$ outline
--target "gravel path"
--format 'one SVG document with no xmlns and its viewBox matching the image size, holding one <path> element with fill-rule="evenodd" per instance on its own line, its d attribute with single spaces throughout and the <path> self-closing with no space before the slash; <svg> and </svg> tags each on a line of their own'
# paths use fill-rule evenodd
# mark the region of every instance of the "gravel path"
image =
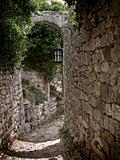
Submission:
<svg viewBox="0 0 120 160">
<path fill-rule="evenodd" d="M 59 139 L 59 132 L 60 128 L 62 128 L 64 120 L 64 115 L 62 115 L 57 119 L 56 119 L 52 122 L 48 124 L 43 125 L 41 128 L 35 128 L 31 133 L 23 135 L 20 139 L 25 141 L 28 142 L 37 142 L 35 143 L 49 141 Z"/>
<path fill-rule="evenodd" d="M 36 160 L 34 159 L 41 160 L 63 160 L 63 156 L 62 158 L 63 152 L 63 146 L 59 138 L 59 132 L 60 128 L 62 128 L 64 120 L 64 116 L 62 114 L 59 118 L 48 124 L 46 124 L 40 128 L 37 128 L 29 134 L 22 137 L 22 140 L 15 140 L 12 145 L 10 149 L 15 150 L 14 159 L 15 160 Z M 12 157 L 8 157 L 7 160 L 13 160 Z M 16 157 L 20 157 L 21 158 L 16 158 Z"/>
</svg>

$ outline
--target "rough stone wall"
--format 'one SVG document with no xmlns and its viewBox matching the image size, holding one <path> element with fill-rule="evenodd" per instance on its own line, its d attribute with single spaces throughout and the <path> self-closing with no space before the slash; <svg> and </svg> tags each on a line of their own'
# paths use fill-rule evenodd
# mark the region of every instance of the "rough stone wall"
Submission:
<svg viewBox="0 0 120 160">
<path fill-rule="evenodd" d="M 42 12 L 38 12 L 34 14 L 33 13 L 32 20 L 34 23 L 47 24 L 54 27 L 58 29 L 61 34 L 62 38 L 63 36 L 64 46 L 66 46 L 66 42 L 68 44 L 71 40 L 72 28 L 70 23 L 70 19 L 69 18 L 71 14 L 71 11 L 64 12 L 48 11 L 40 11 Z"/>
<path fill-rule="evenodd" d="M 97 5 L 93 10 L 88 16 L 81 28 L 80 35 L 74 34 L 72 36 L 72 42 L 68 44 L 65 44 L 64 73 L 65 107 L 65 123 L 64 128 L 69 131 L 74 143 L 77 144 L 82 152 L 82 156 L 86 157 L 92 160 L 120 160 L 120 15 L 119 17 L 120 9 L 120 0 L 116 0 L 107 2 L 103 6 Z M 73 159 L 78 160 L 81 158 L 76 156 L 77 157 L 69 157 L 68 160 Z"/>
<path fill-rule="evenodd" d="M 50 98 L 48 101 L 44 101 L 44 103 L 37 105 L 31 104 L 31 102 L 26 99 L 24 101 L 24 106 L 25 118 L 24 129 L 22 134 L 29 132 L 30 132 L 33 127 L 35 127 L 39 126 L 54 114 L 57 112 L 57 102 L 55 96 L 54 98 Z"/>
<path fill-rule="evenodd" d="M 34 71 L 30 71 L 26 70 L 28 71 L 22 70 L 21 77 L 22 75 L 22 80 L 28 81 L 26 82 L 29 83 L 29 84 L 37 89 L 38 89 L 44 94 L 47 96 L 48 94 L 48 88 L 49 84 L 46 82 L 45 81 L 43 76 L 38 73 Z"/>
<path fill-rule="evenodd" d="M 57 105 L 57 113 L 62 114 L 64 114 L 64 96 L 63 92 L 61 92 L 57 91 L 56 87 L 54 85 L 50 85 L 50 97 L 56 97 Z"/>
<path fill-rule="evenodd" d="M 21 132 L 23 128 L 24 120 L 24 108 L 22 105 L 22 97 L 21 80 L 21 76 L 19 71 L 14 72 L 12 73 L 8 70 L 3 69 L 5 70 L 0 70 L 0 146 L 1 148 L 1 144 L 6 143 L 7 145 L 7 142 L 12 141 L 19 131 Z M 71 33 L 72 31 L 68 21 L 68 18 L 69 16 L 67 12 L 63 13 L 57 12 L 40 12 L 35 15 L 33 15 L 33 22 L 38 23 L 46 23 L 52 25 L 53 27 L 57 27 L 63 37 L 64 41 L 64 43 L 68 44 L 71 39 Z"/>
<path fill-rule="evenodd" d="M 59 29 L 60 29 L 60 31 L 62 34 L 61 29 L 64 28 L 68 23 L 68 19 L 69 15 L 68 12 L 62 12 L 48 11 L 42 11 L 40 12 L 35 13 L 37 14 L 33 14 L 32 21 L 35 23 L 44 23 L 51 24 L 53 25 Z"/>
<path fill-rule="evenodd" d="M 47 101 L 44 101 L 43 103 L 36 105 L 32 103 L 32 102 L 27 99 L 24 99 L 23 102 L 25 119 L 24 130 L 22 131 L 22 135 L 24 131 L 26 133 L 31 131 L 31 127 L 32 128 L 36 126 L 39 126 L 49 118 L 53 116 L 55 114 L 64 114 L 64 104 L 63 93 L 56 90 L 56 87 L 49 85 L 49 83 L 46 83 L 42 75 L 39 75 L 41 74 L 34 71 L 22 70 L 21 76 L 22 78 L 23 83 L 24 81 L 31 86 L 35 87 L 35 88 L 40 90 L 44 95 L 44 96 L 48 97 Z M 48 87 L 50 87 L 49 91 L 48 88 Z"/>
<path fill-rule="evenodd" d="M 8 70 L 0 70 L 0 147 L 5 147 L 5 144 L 7 144 L 7 142 L 11 142 L 16 136 L 17 138 L 18 133 L 21 129 L 21 125 L 23 124 L 24 118 L 22 107 L 22 98 L 21 81 L 21 75 L 19 71 L 11 72 Z"/>
</svg>

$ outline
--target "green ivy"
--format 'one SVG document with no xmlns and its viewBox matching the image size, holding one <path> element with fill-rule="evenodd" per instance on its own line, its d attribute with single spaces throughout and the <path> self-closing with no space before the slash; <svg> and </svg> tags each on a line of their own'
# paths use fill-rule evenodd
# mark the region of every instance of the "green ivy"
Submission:
<svg viewBox="0 0 120 160">
<path fill-rule="evenodd" d="M 24 68 L 33 70 L 43 74 L 47 81 L 48 80 L 52 80 L 54 74 L 55 74 L 57 67 L 57 66 L 54 61 L 54 54 L 57 41 L 59 39 L 60 43 L 61 41 L 61 46 L 63 45 L 62 43 L 62 39 L 60 34 L 57 29 L 54 29 L 54 28 L 47 25 L 43 25 L 35 24 L 32 29 L 31 32 L 28 36 L 29 45 L 28 46 L 27 55 L 24 61 L 25 66 L 24 67 Z"/>
<path fill-rule="evenodd" d="M 51 4 L 50 2 L 49 4 L 47 0 L 34 0 L 35 3 L 37 7 L 37 10 L 41 11 L 45 10 L 43 11 L 65 11 L 69 8 L 68 7 L 65 3 L 64 5 L 60 2 L 55 0 L 51 0 Z"/>
<path fill-rule="evenodd" d="M 73 12 L 73 14 L 70 18 L 69 20 L 72 25 L 74 30 L 78 30 L 78 32 L 83 23 L 83 17 L 75 12 Z"/>
<path fill-rule="evenodd" d="M 31 31 L 28 35 L 28 43 L 29 41 L 27 53 L 24 62 L 24 68 L 27 69 L 36 71 L 42 73 L 45 79 L 51 81 L 53 78 L 55 74 L 58 67 L 55 63 L 54 60 L 54 55 L 56 44 L 58 41 L 62 44 L 60 45 L 63 46 L 63 42 L 60 34 L 58 30 L 48 25 L 42 24 L 35 24 L 35 25 L 31 27 Z M 66 6 L 61 3 L 56 1 L 57 0 L 51 0 L 51 4 L 46 0 L 34 0 L 35 3 L 37 7 L 37 10 L 42 11 L 63 11 L 67 9 Z"/>
<path fill-rule="evenodd" d="M 24 58 L 25 53 L 26 49 L 27 40 L 26 38 L 25 27 L 30 23 L 31 15 L 31 14 L 34 9 L 34 5 L 32 1 L 30 0 L 1 0 L 0 3 L 0 67 L 9 68 L 20 68 L 21 64 L 21 62 Z"/>
</svg>

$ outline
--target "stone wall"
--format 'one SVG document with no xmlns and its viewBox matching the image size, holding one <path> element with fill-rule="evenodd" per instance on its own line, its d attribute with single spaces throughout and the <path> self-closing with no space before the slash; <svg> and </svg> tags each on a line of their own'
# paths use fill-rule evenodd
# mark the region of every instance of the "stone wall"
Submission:
<svg viewBox="0 0 120 160">
<path fill-rule="evenodd" d="M 8 143 L 6 142 L 11 142 L 16 136 L 17 138 L 18 133 L 21 129 L 22 123 L 23 125 L 24 118 L 22 106 L 22 98 L 21 81 L 21 75 L 19 71 L 11 72 L 8 70 L 0 70 L 0 148 L 5 146 Z"/>
<path fill-rule="evenodd" d="M 56 97 L 57 105 L 57 109 L 56 107 L 57 111 L 56 112 L 60 114 L 64 114 L 64 95 L 62 91 L 57 91 L 57 88 L 56 87 L 58 86 L 50 85 L 50 97 Z"/>
<path fill-rule="evenodd" d="M 50 98 L 48 101 L 44 101 L 44 103 L 37 105 L 33 104 L 29 101 L 26 99 L 24 100 L 24 104 L 25 120 L 24 129 L 22 134 L 29 132 L 30 132 L 33 127 L 37 127 L 41 125 L 43 123 L 54 114 L 57 112 L 57 102 L 55 96 L 54 98 Z"/>
<path fill-rule="evenodd" d="M 39 12 L 40 11 L 36 12 L 34 15 L 33 13 L 32 20 L 34 23 L 40 23 L 49 24 L 55 27 L 60 31 L 63 36 L 65 35 L 63 35 L 64 31 L 64 27 L 65 28 L 69 27 L 68 23 L 68 19 L 69 15 L 67 11 L 62 12 L 50 11 L 41 11 Z"/>
<path fill-rule="evenodd" d="M 65 123 L 64 127 L 69 133 L 74 143 L 79 149 L 79 153 L 82 156 L 92 160 L 120 160 L 120 15 L 119 17 L 120 9 L 120 0 L 113 1 L 108 1 L 102 5 L 101 3 L 97 6 L 95 6 L 84 22 L 80 29 L 80 36 L 75 33 L 72 36 L 72 43 L 65 43 L 64 72 L 65 112 Z M 71 156 L 66 158 L 67 159 L 76 160 L 81 158 L 75 154 L 72 158 L 72 153 Z"/>
<path fill-rule="evenodd" d="M 3 69 L 5 70 L 0 70 L 0 146 L 1 148 L 1 144 L 9 142 L 11 138 L 17 136 L 17 133 L 23 129 L 22 127 L 24 123 L 24 107 L 22 107 L 22 97 L 21 80 L 21 76 L 19 72 L 19 71 L 14 72 L 12 73 L 8 70 L 7 70 Z M 71 28 L 69 25 L 68 19 L 69 15 L 68 12 L 60 13 L 62 12 L 39 12 L 35 14 L 37 15 L 33 15 L 32 21 L 36 23 L 46 23 L 51 25 L 55 27 L 57 27 L 64 39 L 64 41 L 69 42 L 71 39 Z M 49 86 L 48 89 L 49 91 Z"/>
<path fill-rule="evenodd" d="M 22 70 L 22 75 L 21 73 L 22 77 L 22 80 L 27 82 L 29 84 L 37 89 L 39 89 L 43 94 L 48 96 L 48 88 L 49 86 L 48 81 L 47 83 L 42 75 L 40 75 L 40 73 L 34 71 Z"/>
<path fill-rule="evenodd" d="M 28 71 L 22 71 L 22 81 L 29 85 L 30 86 L 32 86 L 37 89 L 46 97 L 47 97 L 46 101 L 42 102 L 42 103 L 37 105 L 33 102 L 29 100 L 28 99 L 23 97 L 24 98 L 23 102 L 23 106 L 25 118 L 25 123 L 24 123 L 22 132 L 19 137 L 25 133 L 30 132 L 33 127 L 37 127 L 41 125 L 41 124 L 45 122 L 55 114 L 64 114 L 64 104 L 63 95 L 62 93 L 57 91 L 56 88 L 57 87 L 49 86 L 49 83 L 46 83 L 42 75 L 39 75 L 41 74 L 34 71 L 30 71 L 26 70 Z"/>
</svg>

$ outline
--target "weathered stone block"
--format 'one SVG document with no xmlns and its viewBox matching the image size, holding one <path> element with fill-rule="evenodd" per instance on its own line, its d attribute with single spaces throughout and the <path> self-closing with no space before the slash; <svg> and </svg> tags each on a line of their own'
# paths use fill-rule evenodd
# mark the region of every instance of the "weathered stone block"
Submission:
<svg viewBox="0 0 120 160">
<path fill-rule="evenodd" d="M 7 95 L 6 94 L 6 90 L 1 90 L 0 94 L 3 96 Z"/>
<path fill-rule="evenodd" d="M 101 70 L 106 73 L 109 71 L 109 63 L 106 61 L 104 61 L 101 66 Z"/>
<path fill-rule="evenodd" d="M 94 67 L 94 71 L 96 72 L 100 72 L 100 68 L 99 64 L 95 64 Z"/>
<path fill-rule="evenodd" d="M 95 131 L 99 131 L 101 127 L 100 124 L 101 123 L 98 123 L 95 119 L 91 118 L 90 118 L 90 127 Z"/>
<path fill-rule="evenodd" d="M 80 91 L 79 96 L 81 97 L 79 97 L 81 100 L 88 101 L 88 98 L 86 94 L 82 91 Z"/>
<path fill-rule="evenodd" d="M 108 103 L 114 102 L 113 101 L 113 87 L 105 83 L 101 83 L 101 96 L 102 100 Z"/>
<path fill-rule="evenodd" d="M 96 105 L 96 99 L 94 95 L 90 95 L 89 99 L 88 100 L 90 106 L 95 107 Z"/>
<path fill-rule="evenodd" d="M 114 39 L 114 35 L 112 31 L 111 30 L 107 30 L 108 39 L 109 43 L 113 43 Z"/>
<path fill-rule="evenodd" d="M 110 134 L 111 132 L 114 136 L 120 128 L 119 123 L 119 122 L 111 118 L 109 118 L 109 128 Z"/>
<path fill-rule="evenodd" d="M 101 96 L 100 95 L 100 82 L 95 81 L 94 84 L 94 92 L 97 97 Z"/>
<path fill-rule="evenodd" d="M 107 34 L 106 34 L 102 36 L 101 39 L 101 47 L 109 46 L 110 44 L 108 40 L 108 38 Z"/>
<path fill-rule="evenodd" d="M 92 115 L 93 109 L 89 104 L 88 102 L 84 101 L 80 102 L 82 103 L 82 110 L 89 114 L 90 115 Z"/>
<path fill-rule="evenodd" d="M 111 116 L 112 116 L 112 105 L 110 104 L 106 104 L 105 107 L 105 111 L 106 115 Z"/>
<path fill-rule="evenodd" d="M 101 120 L 101 113 L 98 109 L 94 109 L 94 113 L 93 113 L 94 115 L 94 119 L 100 122 Z"/>
<path fill-rule="evenodd" d="M 105 115 L 103 117 L 102 115 L 101 123 L 102 127 L 107 130 L 109 130 L 109 117 Z"/>
<path fill-rule="evenodd" d="M 84 127 L 85 128 L 89 128 L 90 119 L 89 118 L 89 114 L 88 114 L 85 112 L 83 112 L 82 115 L 82 124 Z"/>
<path fill-rule="evenodd" d="M 120 54 L 120 49 L 119 45 L 111 49 L 111 53 L 110 51 L 111 57 L 113 62 L 118 62 L 118 61 L 120 57 L 119 52 Z"/>
<path fill-rule="evenodd" d="M 97 36 L 95 40 L 96 46 L 96 48 L 100 48 L 101 47 L 101 43 L 102 43 L 100 38 L 98 37 Z"/>
<path fill-rule="evenodd" d="M 96 46 L 95 43 L 95 39 L 89 39 L 91 40 L 84 43 L 86 44 L 83 44 L 83 46 L 82 50 L 85 51 L 94 51 Z"/>
<path fill-rule="evenodd" d="M 102 83 L 107 83 L 109 78 L 109 74 L 104 72 L 100 72 L 100 75 L 99 73 L 98 77 Z"/>
<path fill-rule="evenodd" d="M 112 105 L 112 117 L 117 120 L 120 121 L 120 106 L 114 103 Z"/>
<path fill-rule="evenodd" d="M 86 65 L 88 65 L 88 58 L 86 53 L 83 53 L 81 56 L 81 64 Z"/>
</svg>

